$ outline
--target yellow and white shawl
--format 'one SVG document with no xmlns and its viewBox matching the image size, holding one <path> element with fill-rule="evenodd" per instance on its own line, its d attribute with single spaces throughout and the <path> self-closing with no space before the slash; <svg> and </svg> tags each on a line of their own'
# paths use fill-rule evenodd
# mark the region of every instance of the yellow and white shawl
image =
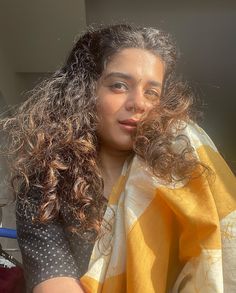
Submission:
<svg viewBox="0 0 236 293">
<path fill-rule="evenodd" d="M 215 173 L 214 179 L 202 176 L 188 182 L 170 186 L 161 183 L 144 164 L 140 159 L 135 156 L 130 164 L 126 162 L 119 180 L 115 186 L 109 199 L 109 205 L 104 216 L 104 223 L 109 222 L 112 228 L 110 233 L 106 233 L 95 245 L 91 258 L 88 271 L 80 280 L 86 292 L 99 293 L 150 293 L 154 292 L 163 293 L 168 292 L 175 293 L 179 292 L 184 293 L 207 293 L 236 292 L 236 184 L 234 176 L 205 132 L 198 126 L 191 124 L 183 131 L 189 138 L 200 161 L 208 165 Z"/>
</svg>

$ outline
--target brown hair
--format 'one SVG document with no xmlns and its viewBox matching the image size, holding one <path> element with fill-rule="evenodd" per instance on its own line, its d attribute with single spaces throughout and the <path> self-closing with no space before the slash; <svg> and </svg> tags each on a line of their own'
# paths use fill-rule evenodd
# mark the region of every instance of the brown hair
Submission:
<svg viewBox="0 0 236 293">
<path fill-rule="evenodd" d="M 64 66 L 33 90 L 29 99 L 23 103 L 12 117 L 1 121 L 1 130 L 6 133 L 9 140 L 7 146 L 12 164 L 12 183 L 16 192 L 21 188 L 21 194 L 26 194 L 28 189 L 36 186 L 43 194 L 39 210 L 39 221 L 46 222 L 58 217 L 64 201 L 68 203 L 71 214 L 80 222 L 79 232 L 92 231 L 98 232 L 103 217 L 103 213 L 106 202 L 103 196 L 103 181 L 98 163 L 98 139 L 96 133 L 97 120 L 95 89 L 97 81 L 101 75 L 106 61 L 119 50 L 132 47 L 145 49 L 159 56 L 165 64 L 165 73 L 164 84 L 160 103 L 139 125 L 137 135 L 134 139 L 134 150 L 153 170 L 156 175 L 167 182 L 171 182 L 178 179 L 190 177 L 198 162 L 193 154 L 193 149 L 185 136 L 186 148 L 180 153 L 175 152 L 172 147 L 173 142 L 179 139 L 178 132 L 180 121 L 188 122 L 192 103 L 192 96 L 191 92 L 186 84 L 176 79 L 175 74 L 175 68 L 177 57 L 176 47 L 168 34 L 156 29 L 139 27 L 123 24 L 94 29 L 90 28 L 75 44 Z"/>
</svg>

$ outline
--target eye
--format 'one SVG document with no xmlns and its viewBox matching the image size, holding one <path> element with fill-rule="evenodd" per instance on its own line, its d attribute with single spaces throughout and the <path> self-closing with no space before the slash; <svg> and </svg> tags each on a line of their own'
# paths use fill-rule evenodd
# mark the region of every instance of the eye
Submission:
<svg viewBox="0 0 236 293">
<path fill-rule="evenodd" d="M 160 93 L 158 91 L 151 89 L 147 90 L 146 89 L 145 94 L 146 96 L 151 99 L 159 99 L 160 97 Z"/>
<path fill-rule="evenodd" d="M 129 89 L 128 88 L 128 87 L 125 83 L 121 82 L 116 82 L 109 86 L 111 89 L 119 92 L 123 92 Z"/>
</svg>

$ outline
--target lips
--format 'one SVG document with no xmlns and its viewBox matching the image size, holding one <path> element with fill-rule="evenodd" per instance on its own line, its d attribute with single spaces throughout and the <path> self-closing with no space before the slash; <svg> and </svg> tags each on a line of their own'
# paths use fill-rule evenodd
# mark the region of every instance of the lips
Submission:
<svg viewBox="0 0 236 293">
<path fill-rule="evenodd" d="M 134 127 L 138 127 L 137 126 L 138 121 L 133 119 L 128 119 L 120 121 L 119 122 L 120 124 Z"/>
<path fill-rule="evenodd" d="M 120 126 L 122 130 L 129 133 L 133 133 L 135 130 L 136 132 L 137 126 L 138 121 L 133 119 L 127 119 L 125 120 L 119 121 Z"/>
</svg>

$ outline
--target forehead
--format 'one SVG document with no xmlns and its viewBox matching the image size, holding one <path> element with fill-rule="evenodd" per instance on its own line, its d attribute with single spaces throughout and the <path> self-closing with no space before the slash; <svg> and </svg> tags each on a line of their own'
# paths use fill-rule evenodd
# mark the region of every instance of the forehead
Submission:
<svg viewBox="0 0 236 293">
<path fill-rule="evenodd" d="M 113 55 L 108 61 L 106 65 L 102 75 L 106 75 L 114 71 L 122 72 L 133 76 L 139 78 L 150 77 L 154 78 L 155 77 L 162 77 L 164 74 L 164 63 L 160 57 L 149 51 L 143 49 L 133 48 L 126 48 Z"/>
</svg>

